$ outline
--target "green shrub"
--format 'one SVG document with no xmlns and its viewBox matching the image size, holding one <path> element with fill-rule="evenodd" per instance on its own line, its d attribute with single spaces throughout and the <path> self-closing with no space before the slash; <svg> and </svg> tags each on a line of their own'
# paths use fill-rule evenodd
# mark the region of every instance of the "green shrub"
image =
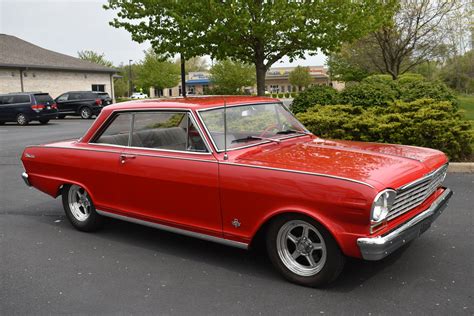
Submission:
<svg viewBox="0 0 474 316">
<path fill-rule="evenodd" d="M 377 82 L 363 82 L 347 87 L 342 91 L 341 96 L 341 100 L 343 104 L 351 104 L 357 106 L 362 106 L 366 107 L 373 106 L 387 106 L 394 102 L 398 97 L 398 91 L 390 84 L 384 81 Z"/>
<path fill-rule="evenodd" d="M 411 76 L 413 77 L 402 77 L 398 80 L 398 87 L 400 94 L 400 99 L 407 102 L 415 101 L 415 100 L 423 98 L 428 98 L 440 101 L 449 101 L 456 105 L 458 104 L 456 97 L 452 90 L 448 88 L 445 84 L 439 81 L 429 81 L 422 78 L 418 78 Z"/>
<path fill-rule="evenodd" d="M 472 137 L 470 124 L 462 118 L 460 113 L 453 104 L 447 101 L 438 101 L 430 99 L 421 99 L 413 102 L 396 101 L 387 106 L 361 107 L 363 106 L 341 105 L 315 106 L 304 113 L 297 114 L 298 119 L 313 133 L 324 138 L 380 142 L 411 145 L 434 148 L 445 152 L 452 160 L 459 161 L 469 159 L 472 153 L 471 142 Z"/>
<path fill-rule="evenodd" d="M 285 98 L 290 98 L 290 93 L 286 92 L 288 93 L 285 93 Z"/>
<path fill-rule="evenodd" d="M 306 111 L 309 108 L 317 104 L 322 105 L 334 104 L 338 103 L 338 92 L 334 88 L 327 86 L 313 86 L 299 93 L 295 98 L 292 103 L 291 108 L 294 113 L 298 113 Z"/>
</svg>

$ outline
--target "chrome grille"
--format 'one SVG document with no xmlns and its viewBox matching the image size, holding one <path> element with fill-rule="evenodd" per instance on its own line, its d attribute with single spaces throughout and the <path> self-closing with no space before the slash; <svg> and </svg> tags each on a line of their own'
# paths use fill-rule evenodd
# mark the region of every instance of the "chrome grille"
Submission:
<svg viewBox="0 0 474 316">
<path fill-rule="evenodd" d="M 398 216 L 420 205 L 440 187 L 446 175 L 448 166 L 447 164 L 433 172 L 409 184 L 408 184 L 397 190 L 397 194 L 392 208 L 388 216 L 388 220 Z"/>
</svg>

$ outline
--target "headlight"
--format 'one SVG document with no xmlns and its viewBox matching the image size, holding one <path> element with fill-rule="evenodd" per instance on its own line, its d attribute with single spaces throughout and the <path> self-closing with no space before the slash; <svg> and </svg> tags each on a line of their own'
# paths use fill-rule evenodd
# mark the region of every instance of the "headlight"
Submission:
<svg viewBox="0 0 474 316">
<path fill-rule="evenodd" d="M 371 221 L 377 223 L 381 222 L 386 218 L 389 213 L 391 209 L 396 196 L 396 192 L 390 189 L 386 189 L 378 193 L 373 202 L 371 212 Z"/>
</svg>

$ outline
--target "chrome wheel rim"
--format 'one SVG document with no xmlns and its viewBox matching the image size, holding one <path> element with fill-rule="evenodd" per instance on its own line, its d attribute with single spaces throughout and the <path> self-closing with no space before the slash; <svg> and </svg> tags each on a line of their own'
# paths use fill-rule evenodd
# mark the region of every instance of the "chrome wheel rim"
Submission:
<svg viewBox="0 0 474 316">
<path fill-rule="evenodd" d="M 26 123 L 26 118 L 23 114 L 19 114 L 21 115 L 18 115 L 17 120 L 18 124 L 23 125 Z"/>
<path fill-rule="evenodd" d="M 323 238 L 319 231 L 314 226 L 307 222 L 302 220 L 292 220 L 285 223 L 280 229 L 277 236 L 277 248 L 278 254 L 283 264 L 292 272 L 300 276 L 312 276 L 320 272 L 325 265 L 327 254 L 327 249 Z"/>
<path fill-rule="evenodd" d="M 69 190 L 68 197 L 68 202 L 69 208 L 71 212 L 75 219 L 79 221 L 84 221 L 88 219 L 90 215 L 92 206 L 90 198 L 86 191 L 81 187 L 76 185 L 72 185 Z"/>
<path fill-rule="evenodd" d="M 87 108 L 83 108 L 81 111 L 81 117 L 86 119 L 90 117 L 91 115 L 91 111 Z"/>
</svg>

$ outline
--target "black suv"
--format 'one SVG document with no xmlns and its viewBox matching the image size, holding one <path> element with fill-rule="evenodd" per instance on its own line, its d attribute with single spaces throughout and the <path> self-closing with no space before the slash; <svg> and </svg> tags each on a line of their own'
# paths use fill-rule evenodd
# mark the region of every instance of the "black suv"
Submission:
<svg viewBox="0 0 474 316">
<path fill-rule="evenodd" d="M 62 119 L 63 118 L 68 115 L 76 116 L 80 116 L 85 119 L 89 119 L 94 115 L 98 115 L 102 109 L 102 100 L 96 92 L 92 91 L 70 91 L 72 92 L 67 92 L 61 95 L 55 99 L 58 109 L 58 118 Z"/>
<path fill-rule="evenodd" d="M 113 103 L 111 98 L 107 92 L 95 91 L 93 92 L 96 93 L 99 99 L 100 98 L 102 101 L 102 105 L 105 106 L 109 105 Z"/>
<path fill-rule="evenodd" d="M 0 94 L 0 124 L 4 124 L 6 122 L 16 122 L 20 125 L 26 125 L 31 121 L 38 121 L 42 124 L 47 124 L 50 119 L 57 118 L 58 113 L 56 104 L 48 93 L 35 92 L 27 93 L 20 93 Z"/>
</svg>

